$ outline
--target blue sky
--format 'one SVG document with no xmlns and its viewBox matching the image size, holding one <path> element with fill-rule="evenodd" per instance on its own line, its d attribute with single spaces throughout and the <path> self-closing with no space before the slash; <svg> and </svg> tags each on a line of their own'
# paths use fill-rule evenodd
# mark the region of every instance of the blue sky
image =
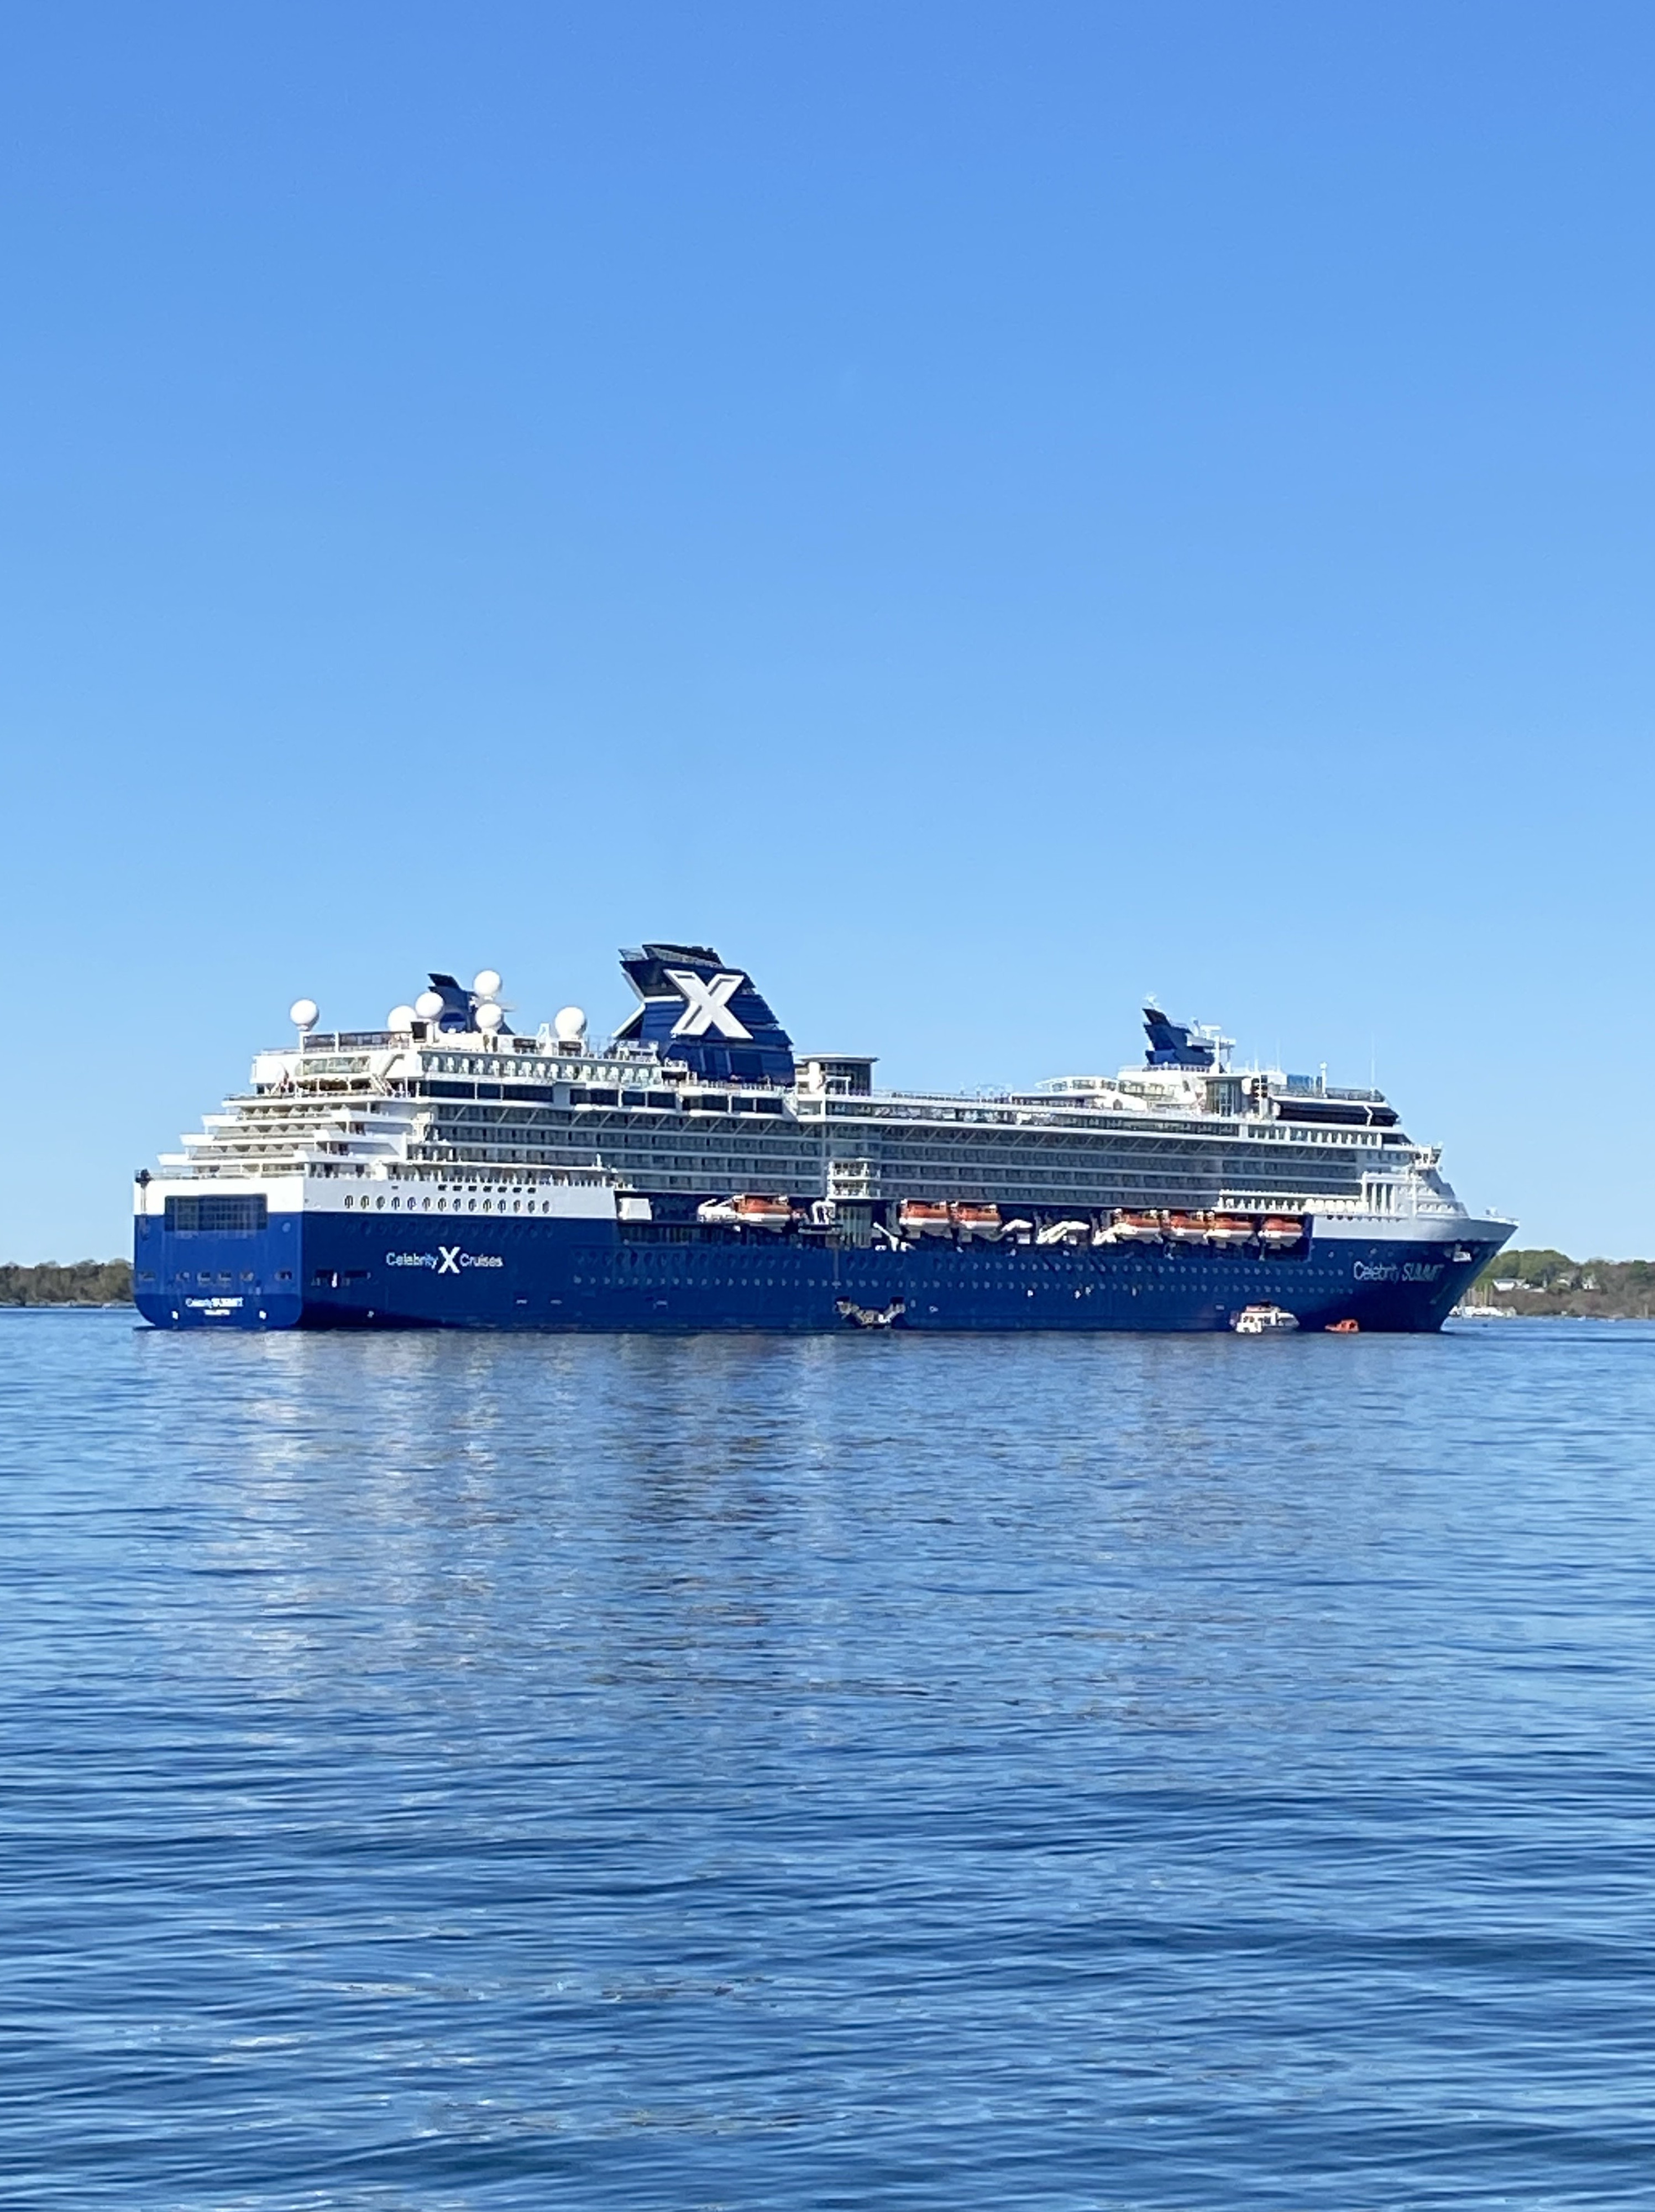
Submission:
<svg viewBox="0 0 1655 2212">
<path fill-rule="evenodd" d="M 705 939 L 753 969 L 800 1041 L 875 1051 L 897 1085 L 1023 1079 L 1134 1056 L 1138 994 L 1227 1026 L 1246 1051 L 1390 1086 L 1467 1197 L 1518 1213 L 1521 1241 L 1615 1255 L 1655 1252 L 1648 938 L 1654 660 L 1654 15 L 1634 6 L 1486 4 L 818 4 L 97 6 L 10 9 L 0 104 L 3 871 L 10 1001 L 0 1085 L 0 1257 L 66 1258 L 124 1249 L 131 1175 L 237 1084 L 301 991 L 341 1024 L 375 1023 L 434 966 L 496 966 L 531 1021 L 574 998 L 607 1024 L 626 1010 L 614 949 L 653 935 Z"/>
</svg>

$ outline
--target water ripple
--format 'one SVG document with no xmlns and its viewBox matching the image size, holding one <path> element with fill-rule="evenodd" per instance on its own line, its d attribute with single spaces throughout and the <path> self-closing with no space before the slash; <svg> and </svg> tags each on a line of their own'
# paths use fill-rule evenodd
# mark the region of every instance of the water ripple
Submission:
<svg viewBox="0 0 1655 2212">
<path fill-rule="evenodd" d="M 1177 2209 L 1615 2208 L 1654 2203 L 1650 1805 L 1655 1802 L 1655 1328 L 1534 1323 L 1411 1340 L 174 1339 L 104 1314 L 0 1317 L 2 2195 L 39 2210 L 515 2207 Z"/>
</svg>

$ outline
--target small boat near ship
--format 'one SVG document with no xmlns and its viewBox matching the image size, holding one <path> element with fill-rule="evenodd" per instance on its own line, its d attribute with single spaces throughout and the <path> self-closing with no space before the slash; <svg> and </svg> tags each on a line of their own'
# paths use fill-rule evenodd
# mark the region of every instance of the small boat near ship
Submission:
<svg viewBox="0 0 1655 2212">
<path fill-rule="evenodd" d="M 1249 1305 L 1233 1318 L 1232 1327 L 1236 1334 L 1243 1335 L 1261 1335 L 1272 1333 L 1286 1333 L 1298 1330 L 1300 1324 L 1293 1314 L 1275 1304 L 1260 1303 Z"/>
</svg>

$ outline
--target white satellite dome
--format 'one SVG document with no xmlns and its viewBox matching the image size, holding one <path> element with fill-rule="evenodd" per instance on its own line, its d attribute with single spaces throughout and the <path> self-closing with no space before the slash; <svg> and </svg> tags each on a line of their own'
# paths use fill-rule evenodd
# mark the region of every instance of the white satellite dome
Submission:
<svg viewBox="0 0 1655 2212">
<path fill-rule="evenodd" d="M 391 1033 L 403 1034 L 411 1030 L 416 1017 L 415 1008 L 407 1005 L 399 1005 L 392 1009 L 386 1018 L 386 1028 Z"/>
<path fill-rule="evenodd" d="M 587 1024 L 587 1018 L 583 1010 L 571 1005 L 562 1009 L 554 1016 L 553 1027 L 555 1036 L 561 1042 L 575 1042 L 585 1034 Z"/>
<path fill-rule="evenodd" d="M 477 1029 L 485 1034 L 492 1034 L 500 1028 L 504 1020 L 504 1009 L 496 1003 L 487 1001 L 476 1007 L 474 1018 Z"/>
<path fill-rule="evenodd" d="M 433 990 L 427 990 L 418 995 L 414 1004 L 413 1011 L 419 1018 L 429 1021 L 437 1018 L 443 1011 L 444 1002 L 440 994 Z"/>
<path fill-rule="evenodd" d="M 490 969 L 484 969 L 478 973 L 473 979 L 472 990 L 480 1000 L 497 1000 L 502 988 L 502 979 L 499 973 Z"/>
<path fill-rule="evenodd" d="M 301 998 L 294 1001 L 289 1010 L 289 1018 L 300 1030 L 307 1030 L 315 1026 L 319 1018 L 319 1009 L 315 1001 L 307 998 Z"/>
</svg>

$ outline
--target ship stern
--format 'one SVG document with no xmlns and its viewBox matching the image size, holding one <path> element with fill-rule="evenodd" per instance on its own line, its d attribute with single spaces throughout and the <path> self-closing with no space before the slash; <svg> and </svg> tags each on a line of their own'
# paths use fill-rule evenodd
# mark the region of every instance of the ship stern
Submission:
<svg viewBox="0 0 1655 2212">
<path fill-rule="evenodd" d="M 302 1234 L 299 1189 L 190 1186 L 140 1176 L 134 1194 L 133 1301 L 143 1318 L 155 1328 L 173 1330 L 264 1330 L 296 1328 L 301 1313 Z"/>
</svg>

